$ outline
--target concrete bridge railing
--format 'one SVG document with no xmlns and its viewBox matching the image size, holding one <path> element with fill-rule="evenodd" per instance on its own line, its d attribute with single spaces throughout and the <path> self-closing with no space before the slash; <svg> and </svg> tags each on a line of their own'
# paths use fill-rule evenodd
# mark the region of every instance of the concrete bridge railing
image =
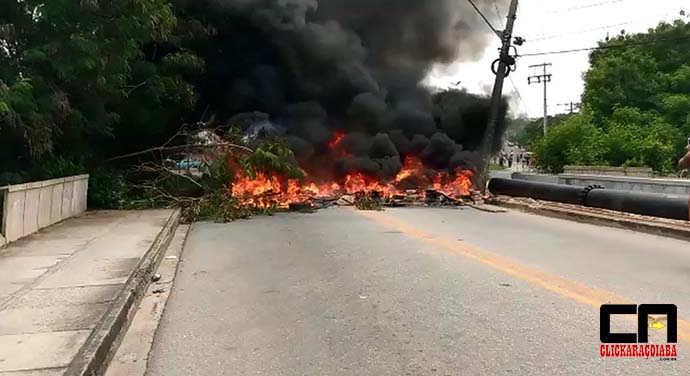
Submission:
<svg viewBox="0 0 690 376">
<path fill-rule="evenodd" d="M 573 175 L 594 175 L 617 176 L 627 176 L 634 177 L 651 178 L 655 177 L 655 173 L 653 169 L 648 167 L 620 167 L 598 166 L 564 166 L 564 174 Z"/>
<path fill-rule="evenodd" d="M 82 213 L 86 211 L 89 174 L 64 178 L 0 187 L 0 193 L 3 202 L 2 219 L 0 238 L 0 247 L 7 243 L 12 242 L 36 232 L 41 229 Z"/>
</svg>

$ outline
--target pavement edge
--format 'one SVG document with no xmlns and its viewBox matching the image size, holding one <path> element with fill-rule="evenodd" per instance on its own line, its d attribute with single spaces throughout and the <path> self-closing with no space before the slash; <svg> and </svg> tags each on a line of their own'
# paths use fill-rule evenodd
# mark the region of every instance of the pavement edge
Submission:
<svg viewBox="0 0 690 376">
<path fill-rule="evenodd" d="M 92 376 L 104 374 L 110 361 L 128 328 L 135 313 L 151 282 L 151 278 L 162 259 L 164 254 L 172 239 L 179 224 L 180 218 L 180 210 L 175 210 L 170 216 L 164 226 L 135 269 L 118 296 L 113 302 L 65 372 L 64 376 Z"/>
<path fill-rule="evenodd" d="M 639 220 L 608 216 L 599 214 L 553 207 L 544 206 L 536 207 L 527 203 L 506 202 L 499 199 L 490 200 L 490 203 L 497 206 L 549 217 L 616 228 L 621 228 L 654 235 L 659 235 L 674 238 L 681 240 L 690 241 L 690 230 L 658 223 L 650 222 Z"/>
</svg>

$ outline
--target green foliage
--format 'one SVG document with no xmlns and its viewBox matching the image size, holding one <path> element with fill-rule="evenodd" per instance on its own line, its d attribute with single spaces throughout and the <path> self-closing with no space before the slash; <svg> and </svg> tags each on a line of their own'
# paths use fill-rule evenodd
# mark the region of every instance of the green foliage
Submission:
<svg viewBox="0 0 690 376">
<path fill-rule="evenodd" d="M 206 171 L 201 180 L 201 183 L 206 193 L 217 192 L 225 189 L 232 184 L 235 178 L 236 172 L 232 170 L 226 158 L 222 155 L 216 155 L 208 162 L 207 162 L 205 167 Z"/>
<path fill-rule="evenodd" d="M 536 142 L 533 150 L 537 159 L 537 165 L 540 169 L 552 173 L 557 173 L 562 172 L 564 166 L 570 164 L 595 164 L 600 162 L 601 142 L 601 131 L 592 125 L 587 117 L 579 115 L 571 117 L 562 124 L 551 129 L 546 137 Z"/>
<path fill-rule="evenodd" d="M 182 221 L 188 223 L 203 220 L 211 220 L 219 222 L 231 222 L 236 220 L 249 218 L 254 213 L 251 209 L 242 206 L 235 198 L 228 194 L 221 191 L 217 191 L 196 200 L 189 200 L 182 205 Z"/>
<path fill-rule="evenodd" d="M 184 50 L 179 52 L 168 54 L 162 60 L 162 67 L 165 72 L 172 74 L 177 74 L 177 73 L 192 77 L 203 73 L 205 69 L 205 64 L 204 60 L 200 58 L 192 52 Z"/>
<path fill-rule="evenodd" d="M 96 209 L 123 209 L 130 206 L 128 202 L 131 197 L 130 187 L 130 183 L 121 171 L 109 169 L 97 169 L 90 174 L 89 182 L 88 207 Z"/>
<path fill-rule="evenodd" d="M 610 165 L 614 166 L 651 167 L 656 171 L 667 173 L 673 171 L 676 162 L 683 149 L 683 134 L 680 129 L 665 122 L 663 117 L 634 108 L 616 108 L 604 124 L 604 129 L 597 128 L 587 113 L 574 116 L 561 125 L 552 128 L 547 137 L 536 143 L 534 149 L 538 167 L 548 172 L 559 173 L 565 165 Z"/>
<path fill-rule="evenodd" d="M 242 159 L 240 163 L 243 168 L 245 174 L 251 178 L 255 177 L 258 172 L 270 172 L 289 179 L 301 179 L 305 176 L 303 172 L 299 167 L 292 150 L 286 144 L 280 141 L 273 141 L 260 146 L 246 158 Z"/>
<path fill-rule="evenodd" d="M 107 1 L 85 0 L 7 0 L 0 5 L 0 171 L 20 171 L 28 169 L 37 160 L 44 158 L 84 159 L 94 161 L 113 155 L 134 151 L 160 143 L 178 128 L 182 116 L 195 105 L 196 97 L 191 81 L 204 70 L 204 62 L 182 46 L 179 25 L 170 0 L 117 0 Z"/>
<path fill-rule="evenodd" d="M 525 148 L 531 149 L 536 143 L 542 139 L 544 135 L 543 118 L 529 120 L 525 119 L 521 127 L 515 130 L 509 140 Z M 552 128 L 561 124 L 574 115 L 570 114 L 559 114 L 554 116 L 549 116 L 549 127 Z"/>
<path fill-rule="evenodd" d="M 139 186 L 139 202 L 157 206 L 169 206 L 182 208 L 184 221 L 191 222 L 201 220 L 214 220 L 220 222 L 227 222 L 253 215 L 264 214 L 270 215 L 278 209 L 277 204 L 271 196 L 247 200 L 243 197 L 232 197 L 232 184 L 238 176 L 254 177 L 248 173 L 257 174 L 261 172 L 271 176 L 280 176 L 284 178 L 297 179 L 303 177 L 292 151 L 280 140 L 273 140 L 259 145 L 254 153 L 208 152 L 205 157 L 205 162 L 201 169 L 203 176 L 195 177 L 176 170 L 153 164 L 148 164 L 139 169 L 147 172 L 145 177 L 138 177 L 143 181 Z M 225 138 L 232 139 L 236 135 L 231 131 Z"/>
<path fill-rule="evenodd" d="M 516 142 L 519 145 L 526 148 L 532 148 L 538 141 L 542 139 L 544 134 L 543 127 L 543 120 L 538 119 L 529 122 L 523 129 L 520 133 L 516 135 L 512 141 Z"/>
<path fill-rule="evenodd" d="M 44 157 L 35 159 L 28 169 L 17 172 L 6 172 L 0 173 L 0 186 L 12 184 L 19 184 L 23 182 L 46 180 L 71 176 L 78 175 L 86 173 L 86 169 L 82 161 L 78 160 L 73 160 L 58 156 L 59 157 Z"/>
<path fill-rule="evenodd" d="M 68 159 L 59 156 L 57 157 L 46 157 L 38 159 L 35 162 L 28 171 L 28 177 L 32 180 L 45 180 L 82 174 L 86 172 L 83 162 Z"/>
<path fill-rule="evenodd" d="M 585 91 L 583 95 L 583 113 L 553 129 L 546 139 L 534 144 L 539 167 L 550 172 L 559 172 L 564 164 L 603 164 L 615 166 L 648 166 L 661 173 L 670 173 L 676 169 L 676 162 L 683 154 L 686 140 L 690 133 L 690 24 L 678 20 L 671 24 L 663 23 L 646 33 L 631 35 L 625 34 L 599 44 L 605 48 L 593 52 L 590 57 L 591 67 L 585 75 Z M 580 136 L 576 132 L 588 132 Z"/>
<path fill-rule="evenodd" d="M 625 107 L 615 109 L 611 117 L 606 121 L 605 126 L 608 132 L 602 137 L 603 145 L 603 159 L 616 166 L 652 167 L 655 171 L 664 172 L 669 172 L 673 170 L 677 157 L 682 151 L 682 144 L 683 134 L 678 128 L 666 123 L 663 117 L 649 112 L 644 112 L 636 108 Z"/>
<path fill-rule="evenodd" d="M 653 109 L 659 95 L 663 90 L 664 78 L 654 59 L 633 49 L 626 49 L 620 53 L 600 57 L 585 75 L 586 89 L 583 98 L 585 103 L 592 113 L 596 123 L 601 124 L 607 117 L 611 116 L 616 106 L 623 105 L 635 107 L 646 110 Z"/>
</svg>

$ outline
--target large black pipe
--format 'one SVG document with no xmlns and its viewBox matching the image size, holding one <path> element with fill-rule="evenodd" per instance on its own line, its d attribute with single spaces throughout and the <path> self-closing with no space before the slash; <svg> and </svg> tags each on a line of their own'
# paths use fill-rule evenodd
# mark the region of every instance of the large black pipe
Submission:
<svg viewBox="0 0 690 376">
<path fill-rule="evenodd" d="M 689 207 L 690 197 L 686 196 L 668 195 L 642 192 L 600 189 L 595 189 L 587 194 L 585 202 L 586 206 L 658 217 L 674 219 L 690 220 L 690 209 Z"/>
<path fill-rule="evenodd" d="M 684 220 L 690 220 L 690 197 L 688 196 L 658 194 L 652 193 L 605 189 L 601 187 L 583 187 L 496 178 L 491 180 L 489 184 L 489 189 L 493 194 L 520 197 L 529 197 L 535 199 L 581 205 L 643 215 L 665 218 Z"/>
<path fill-rule="evenodd" d="M 573 204 L 581 204 L 584 188 L 575 186 L 546 183 L 518 180 L 495 178 L 490 180 L 489 185 L 490 192 L 496 195 L 502 195 L 518 197 L 528 197 L 540 200 L 551 201 Z"/>
</svg>

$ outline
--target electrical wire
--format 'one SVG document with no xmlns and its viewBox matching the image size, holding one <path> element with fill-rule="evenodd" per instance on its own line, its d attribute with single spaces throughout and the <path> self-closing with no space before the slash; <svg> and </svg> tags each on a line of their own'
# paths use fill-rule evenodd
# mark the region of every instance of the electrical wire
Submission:
<svg viewBox="0 0 690 376">
<path fill-rule="evenodd" d="M 482 18 L 489 27 L 496 35 L 500 37 L 500 34 L 498 30 L 494 28 L 492 24 L 490 22 L 476 5 L 473 0 L 468 0 L 468 1 L 472 6 L 475 10 Z"/>
<path fill-rule="evenodd" d="M 503 18 L 498 8 L 496 0 L 493 0 L 494 7 L 497 15 L 498 16 L 499 24 L 503 27 L 501 28 L 505 28 L 504 24 L 503 23 Z"/>
<path fill-rule="evenodd" d="M 562 9 L 548 12 L 545 14 L 555 14 L 562 13 L 579 10 L 584 9 L 586 9 L 613 4 L 622 2 L 625 0 L 610 0 L 612 1 L 598 2 L 600 3 L 587 4 L 579 6 Z"/>
<path fill-rule="evenodd" d="M 670 38 L 658 38 L 654 40 L 635 42 L 624 43 L 616 45 L 607 45 L 595 47 L 589 47 L 546 52 L 532 53 L 522 54 L 518 57 L 527 57 L 562 54 L 578 52 L 590 51 L 605 50 L 619 48 L 624 48 L 632 46 L 637 46 L 654 44 L 659 42 L 674 41 L 681 41 L 686 40 L 690 41 L 690 36 L 684 36 L 686 37 Z"/>
<path fill-rule="evenodd" d="M 523 98 L 520 92 L 514 82 L 512 78 L 512 77 L 509 76 L 508 78 L 514 90 L 517 94 L 520 101 L 526 109 L 528 113 L 531 113 L 531 111 L 525 100 Z"/>
<path fill-rule="evenodd" d="M 648 17 L 605 26 L 581 30 L 567 32 L 559 34 L 550 35 L 538 37 L 525 37 L 530 42 L 559 38 L 560 37 L 579 34 L 596 31 L 609 29 L 615 27 L 623 26 L 639 22 L 647 21 L 653 19 L 658 19 L 663 17 L 667 17 L 676 13 L 668 12 L 667 13 L 659 14 L 655 16 Z"/>
</svg>

